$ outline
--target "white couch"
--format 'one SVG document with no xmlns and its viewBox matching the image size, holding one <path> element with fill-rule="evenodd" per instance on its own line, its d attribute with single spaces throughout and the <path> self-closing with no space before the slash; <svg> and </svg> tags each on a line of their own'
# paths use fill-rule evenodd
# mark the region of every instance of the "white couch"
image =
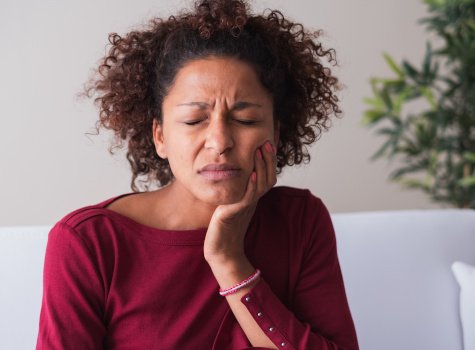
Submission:
<svg viewBox="0 0 475 350">
<path fill-rule="evenodd" d="M 475 210 L 427 210 L 420 211 L 364 212 L 332 215 L 337 237 L 338 250 L 348 297 L 362 350 L 462 350 L 462 332 L 459 314 L 459 288 L 450 268 L 452 263 L 457 260 L 475 265 Z M 49 226 L 39 227 L 0 227 L 0 350 L 35 349 L 42 290 L 42 267 Z"/>
</svg>

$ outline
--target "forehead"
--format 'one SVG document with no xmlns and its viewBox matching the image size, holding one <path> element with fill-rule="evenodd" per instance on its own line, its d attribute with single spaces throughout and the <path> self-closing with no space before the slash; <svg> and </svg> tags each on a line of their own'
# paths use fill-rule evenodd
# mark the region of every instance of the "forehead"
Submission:
<svg viewBox="0 0 475 350">
<path fill-rule="evenodd" d="M 269 98 L 270 96 L 268 92 L 261 83 L 255 70 L 249 63 L 233 58 L 210 57 L 208 58 L 193 60 L 185 64 L 177 73 L 168 95 L 173 95 L 178 98 L 193 95 L 197 97 L 201 95 L 218 98 Z"/>
</svg>

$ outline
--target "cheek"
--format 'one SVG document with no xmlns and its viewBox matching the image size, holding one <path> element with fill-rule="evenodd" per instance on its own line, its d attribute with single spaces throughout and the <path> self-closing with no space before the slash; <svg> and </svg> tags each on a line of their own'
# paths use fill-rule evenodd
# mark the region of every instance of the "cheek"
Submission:
<svg viewBox="0 0 475 350">
<path fill-rule="evenodd" d="M 244 142 L 241 142 L 241 158 L 246 159 L 249 164 L 250 168 L 254 168 L 254 157 L 257 149 L 263 146 L 267 140 L 273 141 L 274 135 L 266 130 L 262 130 L 262 131 L 255 134 L 246 138 Z M 261 150 L 264 151 L 266 150 Z"/>
<path fill-rule="evenodd" d="M 168 143 L 169 155 L 169 161 L 172 167 L 174 165 L 185 166 L 191 169 L 192 165 L 191 163 L 194 161 L 196 157 L 199 152 L 200 146 L 197 141 L 190 137 L 184 137 L 184 135 L 176 135 L 173 139 L 173 141 Z"/>
<path fill-rule="evenodd" d="M 260 131 L 251 137 L 249 139 L 249 145 L 248 145 L 254 152 L 260 147 L 264 145 L 267 140 L 268 142 L 268 140 L 272 142 L 274 141 L 274 132 L 266 129 Z"/>
</svg>

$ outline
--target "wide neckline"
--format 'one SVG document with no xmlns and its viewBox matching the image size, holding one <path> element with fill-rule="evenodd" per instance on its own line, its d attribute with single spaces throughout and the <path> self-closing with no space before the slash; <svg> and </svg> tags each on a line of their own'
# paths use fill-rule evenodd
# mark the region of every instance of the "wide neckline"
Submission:
<svg viewBox="0 0 475 350">
<path fill-rule="evenodd" d="M 127 196 L 142 193 L 140 192 L 131 192 L 123 194 L 111 198 L 103 202 L 98 205 L 99 209 L 105 214 L 119 224 L 122 225 L 135 232 L 144 235 L 148 238 L 159 243 L 166 243 L 176 245 L 188 245 L 203 244 L 208 227 L 203 227 L 194 229 L 180 230 L 173 230 L 153 227 L 139 222 L 127 216 L 106 207 L 113 202 L 119 199 Z"/>
<path fill-rule="evenodd" d="M 129 192 L 111 198 L 98 204 L 96 208 L 116 223 L 127 228 L 127 229 L 139 234 L 148 240 L 163 244 L 174 245 L 202 245 L 205 239 L 208 227 L 202 227 L 193 229 L 179 230 L 172 230 L 153 227 L 139 222 L 127 216 L 106 207 L 113 202 L 121 198 L 131 195 L 142 193 L 143 192 Z M 252 227 L 256 219 L 256 215 L 260 204 L 258 203 L 256 210 L 250 222 L 248 230 Z"/>
</svg>

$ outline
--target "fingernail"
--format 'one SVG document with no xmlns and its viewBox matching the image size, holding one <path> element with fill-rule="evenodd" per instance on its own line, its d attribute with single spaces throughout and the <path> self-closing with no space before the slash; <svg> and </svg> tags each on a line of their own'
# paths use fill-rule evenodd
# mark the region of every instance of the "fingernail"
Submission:
<svg viewBox="0 0 475 350">
<path fill-rule="evenodd" d="M 257 178 L 257 176 L 256 172 L 252 172 L 251 177 L 252 181 L 254 181 L 255 182 Z"/>
<path fill-rule="evenodd" d="M 257 157 L 260 159 L 264 158 L 263 157 L 261 152 L 258 148 L 257 151 Z"/>
<path fill-rule="evenodd" d="M 270 153 L 274 152 L 273 151 L 273 147 L 272 145 L 268 140 L 265 144 L 265 149 Z"/>
</svg>

